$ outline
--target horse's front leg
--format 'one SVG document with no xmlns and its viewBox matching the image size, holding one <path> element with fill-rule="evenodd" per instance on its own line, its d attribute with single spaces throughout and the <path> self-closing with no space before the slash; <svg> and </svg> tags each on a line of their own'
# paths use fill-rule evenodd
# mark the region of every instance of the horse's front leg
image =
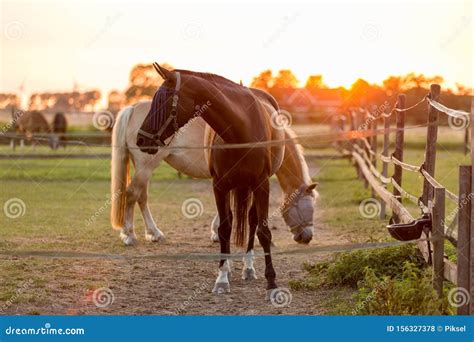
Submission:
<svg viewBox="0 0 474 342">
<path fill-rule="evenodd" d="M 257 236 L 263 248 L 265 255 L 265 277 L 267 281 L 267 295 L 266 297 L 268 300 L 273 289 L 277 288 L 276 280 L 276 273 L 273 266 L 271 252 L 271 243 L 272 235 L 268 225 L 269 195 L 269 181 L 268 179 L 262 183 L 254 192 L 254 199 L 256 203 L 258 222 Z"/>
<path fill-rule="evenodd" d="M 220 222 L 218 230 L 221 254 L 226 255 L 230 254 L 230 240 L 232 227 L 231 222 L 231 215 L 229 215 L 230 210 L 229 195 L 228 197 L 229 192 L 220 190 L 214 183 L 214 193 L 219 216 L 219 220 Z M 216 294 L 222 294 L 230 292 L 230 286 L 228 278 L 230 270 L 229 260 L 222 257 L 220 261 L 218 275 L 212 292 Z"/>
</svg>

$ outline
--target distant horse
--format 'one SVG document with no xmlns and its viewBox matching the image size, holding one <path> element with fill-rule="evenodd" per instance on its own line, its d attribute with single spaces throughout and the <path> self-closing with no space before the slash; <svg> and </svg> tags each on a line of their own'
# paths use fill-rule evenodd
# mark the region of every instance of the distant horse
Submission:
<svg viewBox="0 0 474 342">
<path fill-rule="evenodd" d="M 265 253 L 265 277 L 267 281 L 267 294 L 277 287 L 275 271 L 272 264 L 271 247 L 272 236 L 268 224 L 269 198 L 269 179 L 281 166 L 284 154 L 284 145 L 279 143 L 263 146 L 254 146 L 261 143 L 278 141 L 284 139 L 284 131 L 272 125 L 272 116 L 277 106 L 276 101 L 268 95 L 269 99 L 262 99 L 246 88 L 217 75 L 200 73 L 184 70 L 170 71 L 155 64 L 156 71 L 163 77 L 164 81 L 154 96 L 150 110 L 138 132 L 136 144 L 143 153 L 156 154 L 161 146 L 167 146 L 174 135 L 194 117 L 195 108 L 205 104 L 209 107 L 201 113 L 202 117 L 212 128 L 206 142 L 217 149 L 205 150 L 206 158 L 213 181 L 213 189 L 219 217 L 218 233 L 222 258 L 219 264 L 219 273 L 212 292 L 218 294 L 229 292 L 230 288 L 228 279 L 229 263 L 226 256 L 230 254 L 230 239 L 234 221 L 236 246 L 244 246 L 248 232 L 247 255 L 244 259 L 244 278 L 252 279 L 256 277 L 253 265 L 254 238 L 256 233 Z M 235 149 L 222 148 L 222 144 L 246 144 L 246 146 Z M 231 209 L 231 197 L 233 198 L 234 210 Z"/>
<path fill-rule="evenodd" d="M 40 133 L 44 133 L 48 134 L 51 133 L 51 129 L 46 119 L 41 112 L 37 111 L 30 111 L 19 115 L 16 121 L 16 130 L 18 134 L 22 134 L 27 138 L 25 139 L 35 145 L 39 142 L 33 139 L 35 134 Z M 49 145 L 53 148 L 53 138 L 54 137 L 50 136 L 49 141 Z"/>
<path fill-rule="evenodd" d="M 53 144 L 52 148 L 55 149 L 62 145 L 65 149 L 67 144 L 67 139 L 65 135 L 67 128 L 68 125 L 67 120 L 64 114 L 60 112 L 59 112 L 55 114 L 52 124 L 52 130 L 54 134 L 52 138 L 53 138 Z"/>
</svg>

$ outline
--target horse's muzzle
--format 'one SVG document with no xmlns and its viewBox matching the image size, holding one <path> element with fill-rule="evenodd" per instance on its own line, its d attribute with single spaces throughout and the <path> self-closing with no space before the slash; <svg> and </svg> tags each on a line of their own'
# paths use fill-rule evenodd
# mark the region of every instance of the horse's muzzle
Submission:
<svg viewBox="0 0 474 342">
<path fill-rule="evenodd" d="M 295 241 L 302 244 L 307 244 L 312 240 L 313 236 L 314 227 L 311 225 L 312 226 L 307 226 L 303 228 L 299 231 L 295 233 L 294 233 L 293 237 L 294 241 Z"/>
</svg>

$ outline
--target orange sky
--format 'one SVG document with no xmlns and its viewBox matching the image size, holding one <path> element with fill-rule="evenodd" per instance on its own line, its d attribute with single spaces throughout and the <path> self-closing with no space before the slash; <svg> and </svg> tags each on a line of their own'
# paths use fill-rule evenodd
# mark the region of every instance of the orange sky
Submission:
<svg viewBox="0 0 474 342">
<path fill-rule="evenodd" d="M 237 81 L 241 79 L 247 84 L 261 70 L 291 68 L 303 83 L 309 74 L 323 74 L 326 83 L 332 86 L 347 86 L 360 77 L 372 82 L 379 82 L 389 74 L 404 74 L 413 71 L 430 75 L 443 75 L 450 87 L 457 81 L 473 87 L 472 46 L 473 37 L 472 6 L 471 1 L 400 1 L 396 4 L 388 1 L 316 1 L 297 4 L 291 2 L 274 4 L 253 1 L 236 4 L 218 2 L 203 4 L 185 2 L 163 3 L 147 1 L 122 1 L 118 4 L 110 1 L 2 1 L 1 10 L 2 23 L 0 92 L 17 92 L 23 81 L 25 93 L 50 90 L 71 90 L 75 83 L 81 89 L 98 88 L 105 92 L 114 88 L 122 90 L 127 86 L 129 70 L 135 63 L 157 61 L 170 63 L 177 67 L 217 73 Z"/>
</svg>

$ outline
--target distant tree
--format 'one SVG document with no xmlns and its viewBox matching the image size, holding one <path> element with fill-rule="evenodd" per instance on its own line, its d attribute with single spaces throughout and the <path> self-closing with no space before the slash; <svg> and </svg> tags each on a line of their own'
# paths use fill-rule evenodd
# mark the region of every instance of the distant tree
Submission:
<svg viewBox="0 0 474 342">
<path fill-rule="evenodd" d="M 116 113 L 125 105 L 126 101 L 125 94 L 122 93 L 116 90 L 112 90 L 108 95 L 108 110 L 113 113 Z"/>
<path fill-rule="evenodd" d="M 366 80 L 360 78 L 354 82 L 349 90 L 346 94 L 343 107 L 347 108 L 354 107 L 369 107 L 383 102 L 386 97 L 385 91 L 381 87 L 374 85 L 369 84 Z"/>
<path fill-rule="evenodd" d="M 458 83 L 456 83 L 455 86 L 455 93 L 458 95 L 466 96 L 473 95 L 473 89 L 466 86 L 462 84 Z"/>
<path fill-rule="evenodd" d="M 325 89 L 329 88 L 324 84 L 322 75 L 312 75 L 310 76 L 309 76 L 306 82 L 305 87 L 307 89 L 311 92 L 313 93 L 318 90 L 321 89 Z"/>
<path fill-rule="evenodd" d="M 297 88 L 298 86 L 299 81 L 298 80 L 291 70 L 287 69 L 283 70 L 280 70 L 277 75 L 273 80 L 273 86 L 274 88 L 293 89 Z"/>
<path fill-rule="evenodd" d="M 5 109 L 18 107 L 20 104 L 20 100 L 18 96 L 14 94 L 0 94 L 0 109 Z"/>
<path fill-rule="evenodd" d="M 254 77 L 251 83 L 251 87 L 256 88 L 257 88 L 268 91 L 273 85 L 273 75 L 271 70 L 266 70 L 262 72 L 261 72 L 258 76 Z"/>
<path fill-rule="evenodd" d="M 125 92 L 126 103 L 134 103 L 140 101 L 140 100 L 151 99 L 159 86 L 164 82 L 157 73 L 152 65 L 153 64 L 137 64 L 131 69 L 129 77 L 129 85 Z M 165 63 L 163 66 L 169 69 L 174 69 L 171 65 Z"/>
<path fill-rule="evenodd" d="M 405 89 L 404 79 L 400 76 L 389 76 L 389 77 L 385 79 L 382 83 L 387 95 L 390 96 L 396 95 L 401 92 Z"/>
<path fill-rule="evenodd" d="M 29 103 L 29 110 L 46 110 L 66 112 L 85 111 L 93 111 L 98 106 L 101 96 L 101 92 L 97 90 L 89 90 L 91 91 L 80 92 L 76 91 L 65 93 L 35 93 L 30 96 Z"/>
<path fill-rule="evenodd" d="M 435 83 L 440 84 L 444 82 L 444 81 L 443 77 L 439 76 L 428 77 L 422 74 L 410 73 L 403 77 L 403 82 L 404 86 L 406 89 L 413 88 L 424 88 L 428 89 L 430 85 L 430 84 Z"/>
</svg>

